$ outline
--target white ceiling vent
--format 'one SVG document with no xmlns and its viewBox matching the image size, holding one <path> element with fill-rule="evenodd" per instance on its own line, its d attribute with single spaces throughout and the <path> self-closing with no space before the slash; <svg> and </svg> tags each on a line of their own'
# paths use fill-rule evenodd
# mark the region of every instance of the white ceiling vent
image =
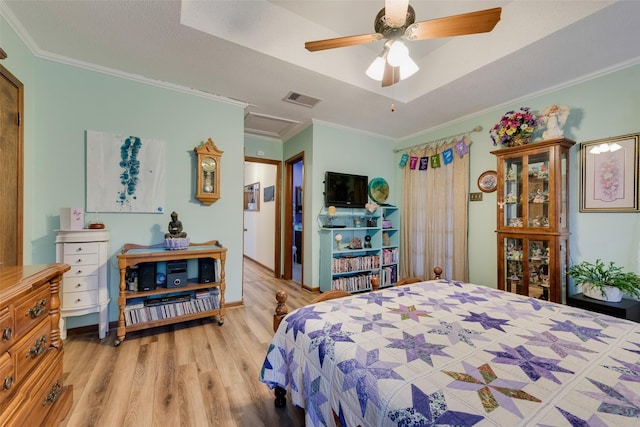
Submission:
<svg viewBox="0 0 640 427">
<path fill-rule="evenodd" d="M 310 108 L 314 107 L 317 103 L 321 101 L 321 100 L 310 96 L 291 91 L 283 98 L 283 102 L 284 101 L 292 103 Z"/>
</svg>

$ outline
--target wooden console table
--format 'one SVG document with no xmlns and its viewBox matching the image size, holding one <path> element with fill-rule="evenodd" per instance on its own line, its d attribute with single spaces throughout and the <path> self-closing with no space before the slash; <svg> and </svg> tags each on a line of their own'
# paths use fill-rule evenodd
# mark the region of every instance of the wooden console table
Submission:
<svg viewBox="0 0 640 427">
<path fill-rule="evenodd" d="M 115 342 L 116 347 L 124 340 L 126 333 L 138 330 L 196 319 L 205 317 L 218 316 L 218 325 L 223 325 L 224 321 L 225 271 L 226 249 L 217 240 L 201 243 L 190 243 L 188 248 L 180 250 L 166 250 L 162 244 L 147 246 L 132 244 L 125 244 L 121 252 L 117 257 L 120 276 L 118 306 L 119 304 L 119 315 L 117 331 L 117 338 Z M 143 263 L 194 259 L 211 258 L 219 260 L 219 282 L 201 283 L 190 282 L 185 286 L 174 288 L 158 288 L 146 291 L 129 291 L 126 287 L 126 276 L 128 268 Z M 176 294 L 207 289 L 219 287 L 219 307 L 214 309 L 185 313 L 165 318 L 145 321 L 133 324 L 126 325 L 125 318 L 125 310 L 128 300 L 136 298 L 159 297 L 163 295 Z"/>
</svg>

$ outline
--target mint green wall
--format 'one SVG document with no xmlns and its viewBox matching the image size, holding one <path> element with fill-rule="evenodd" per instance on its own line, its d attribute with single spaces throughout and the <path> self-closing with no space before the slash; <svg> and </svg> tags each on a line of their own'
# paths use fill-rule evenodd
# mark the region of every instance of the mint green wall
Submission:
<svg viewBox="0 0 640 427">
<path fill-rule="evenodd" d="M 314 158 L 313 147 L 314 129 L 313 125 L 309 125 L 288 140 L 283 145 L 283 162 L 284 162 L 302 153 L 304 154 L 303 207 L 303 272 L 302 281 L 304 285 L 311 287 L 316 287 L 313 281 L 314 264 L 317 254 L 313 254 L 312 249 L 313 235 L 315 234 L 313 226 L 315 219 L 315 215 L 311 204 L 312 196 L 311 191 L 313 180 L 312 176 L 314 168 Z M 284 216 L 289 211 L 283 207 L 283 234 L 284 232 Z M 283 180 L 286 179 L 285 165 L 283 163 Z M 283 250 L 282 262 L 284 265 L 284 252 Z M 284 236 L 282 236 L 283 247 L 284 249 Z"/>
<path fill-rule="evenodd" d="M 25 84 L 25 239 L 24 264 L 55 263 L 55 229 L 59 228 L 59 209 L 63 207 L 85 207 L 85 163 L 86 129 L 165 140 L 166 160 L 165 214 L 100 213 L 99 217 L 110 231 L 111 254 L 115 256 L 125 243 L 154 244 L 162 242 L 171 211 L 177 211 L 190 238 L 196 242 L 218 239 L 228 248 L 226 267 L 226 303 L 240 302 L 242 298 L 242 193 L 244 154 L 244 108 L 237 103 L 176 91 L 33 57 L 26 48 L 8 37 L 12 34 L 3 24 L 2 33 L 3 46 L 13 60 L 3 64 Z M 194 198 L 195 160 L 193 148 L 210 137 L 223 152 L 221 163 L 221 199 L 210 206 L 204 206 Z M 118 273 L 115 258 L 112 258 L 109 274 L 111 303 L 109 309 L 110 322 L 117 320 Z M 68 319 L 68 327 L 74 327 L 97 323 L 97 314 Z M 91 220 L 95 214 L 88 213 L 86 219 Z"/>
<path fill-rule="evenodd" d="M 252 157 L 257 157 L 274 160 L 282 160 L 283 156 L 283 144 L 281 141 L 268 138 L 264 138 L 256 136 L 245 135 L 244 140 L 244 155 Z"/>
<path fill-rule="evenodd" d="M 0 19 L 0 36 L 1 46 L 7 54 L 7 58 L 1 64 L 23 84 L 24 106 L 23 134 L 24 164 L 24 189 L 23 218 L 24 224 L 30 223 L 35 213 L 30 208 L 28 204 L 32 198 L 33 178 L 35 172 L 34 159 L 34 125 L 33 120 L 35 104 L 34 98 L 35 84 L 35 59 L 27 47 L 12 29 L 2 16 Z M 23 264 L 30 263 L 31 246 L 29 232 L 25 226 L 23 240 Z"/>
<path fill-rule="evenodd" d="M 305 165 L 305 186 L 311 181 L 311 191 L 306 187 L 305 198 L 305 206 L 311 206 L 311 213 L 305 208 L 305 220 L 310 213 L 313 219 L 305 224 L 307 231 L 311 223 L 311 247 L 312 282 L 313 287 L 319 287 L 319 239 L 317 215 L 324 205 L 324 175 L 326 171 L 342 172 L 361 175 L 366 175 L 371 179 L 377 177 L 385 178 L 389 182 L 390 189 L 389 204 L 396 204 L 401 198 L 399 188 L 396 184 L 394 173 L 393 152 L 394 142 L 386 138 L 326 124 L 313 124 L 313 169 L 309 170 Z M 309 264 L 309 257 L 305 256 L 305 277 Z M 309 243 L 305 240 L 305 251 Z M 305 239 L 309 238 L 309 234 L 305 234 Z"/>
<path fill-rule="evenodd" d="M 472 133 L 470 172 L 470 191 L 477 192 L 477 178 L 484 170 L 496 170 L 496 158 L 489 152 L 500 148 L 493 146 L 488 131 L 506 111 L 524 106 L 539 110 L 554 104 L 566 104 L 572 108 L 565 130 L 565 136 L 577 142 L 570 152 L 570 250 L 572 263 L 599 258 L 614 261 L 629 271 L 640 272 L 640 213 L 579 213 L 580 161 L 579 143 L 592 140 L 640 132 L 640 65 L 635 65 L 618 71 L 551 92 L 514 103 L 401 142 L 398 147 L 405 147 L 465 131 L 480 125 L 484 128 L 480 133 Z M 493 286 L 497 284 L 496 257 L 496 219 L 497 193 L 483 193 L 483 201 L 469 203 L 469 249 L 470 281 Z M 401 170 L 397 167 L 396 178 L 401 182 Z M 398 164 L 400 153 L 394 159 Z"/>
<path fill-rule="evenodd" d="M 166 141 L 166 171 L 165 214 L 100 213 L 100 217 L 110 231 L 112 254 L 116 254 L 125 243 L 154 244 L 162 242 L 171 211 L 177 211 L 188 235 L 195 243 L 217 239 L 228 248 L 226 267 L 226 302 L 242 301 L 242 191 L 244 155 L 243 150 L 243 108 L 224 103 L 44 60 L 36 62 L 35 161 L 37 176 L 33 193 L 32 210 L 37 213 L 30 225 L 33 243 L 32 254 L 34 263 L 56 261 L 52 249 L 55 239 L 55 230 L 59 225 L 59 208 L 64 207 L 85 207 L 85 130 L 92 130 L 128 134 Z M 219 149 L 224 151 L 221 161 L 221 199 L 210 206 L 201 205 L 194 197 L 195 167 L 194 148 L 211 136 Z M 118 274 L 114 262 L 110 271 L 110 319 L 117 319 Z M 191 278 L 198 273 L 191 271 Z"/>
</svg>

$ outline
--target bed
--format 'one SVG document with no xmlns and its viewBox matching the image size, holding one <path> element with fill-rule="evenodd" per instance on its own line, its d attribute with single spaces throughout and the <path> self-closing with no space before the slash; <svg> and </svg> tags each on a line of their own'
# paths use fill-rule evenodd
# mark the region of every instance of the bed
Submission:
<svg viewBox="0 0 640 427">
<path fill-rule="evenodd" d="M 640 324 L 629 321 L 473 284 L 442 280 L 431 280 L 316 303 L 291 311 L 280 323 L 269 347 L 260 374 L 260 380 L 276 391 L 276 406 L 283 406 L 285 391 L 294 404 L 304 409 L 307 426 L 515 426 L 640 426 Z M 284 315 L 286 295 L 280 291 L 274 324 Z"/>
</svg>

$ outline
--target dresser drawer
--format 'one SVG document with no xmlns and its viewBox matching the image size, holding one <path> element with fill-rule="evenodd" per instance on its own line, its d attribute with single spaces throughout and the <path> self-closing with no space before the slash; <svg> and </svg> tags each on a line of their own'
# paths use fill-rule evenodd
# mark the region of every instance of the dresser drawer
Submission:
<svg viewBox="0 0 640 427">
<path fill-rule="evenodd" d="M 87 265 L 80 265 L 72 266 L 70 271 L 64 274 L 64 280 L 75 277 L 87 276 L 98 275 L 99 265 L 95 264 L 89 264 Z"/>
<path fill-rule="evenodd" d="M 98 304 L 98 293 L 91 291 L 84 291 L 82 292 L 65 292 L 62 296 L 62 305 L 66 311 L 67 310 L 76 308 L 80 308 L 88 306 L 94 306 Z"/>
<path fill-rule="evenodd" d="M 48 318 L 19 342 L 9 351 L 14 358 L 16 366 L 16 379 L 15 384 L 16 386 L 22 383 L 30 372 L 44 357 L 51 344 L 50 338 L 51 332 L 51 324 Z"/>
<path fill-rule="evenodd" d="M 63 250 L 65 255 L 82 254 L 93 254 L 98 253 L 99 244 L 96 242 L 84 242 L 80 243 L 63 243 Z"/>
<path fill-rule="evenodd" d="M 15 389 L 14 385 L 16 374 L 15 369 L 15 365 L 14 360 L 8 352 L 0 353 L 0 405 Z"/>
<path fill-rule="evenodd" d="M 25 332 L 31 329 L 43 319 L 48 318 L 50 307 L 50 290 L 47 286 L 39 292 L 32 295 L 18 303 L 15 307 L 15 328 L 14 339 L 18 340 L 23 336 Z"/>
<path fill-rule="evenodd" d="M 98 264 L 98 254 L 65 254 L 63 263 L 71 265 L 71 269 L 69 273 L 73 272 L 75 266 L 94 265 Z"/>
<path fill-rule="evenodd" d="M 67 293 L 89 291 L 94 291 L 98 289 L 98 276 L 94 275 L 90 276 L 75 276 L 65 277 L 63 283 L 63 293 Z"/>
<path fill-rule="evenodd" d="M 11 345 L 15 342 L 15 329 L 13 311 L 13 306 L 6 306 L 0 309 L 0 353 L 4 352 Z"/>
<path fill-rule="evenodd" d="M 6 418 L 7 426 L 50 426 L 57 425 L 61 416 L 52 419 L 51 415 L 58 411 L 60 405 L 70 406 L 72 394 L 72 388 L 63 385 L 62 352 L 52 348 L 45 352 L 43 363 L 34 371 L 34 380 L 21 389 L 15 399 L 7 407 L 1 415 Z M 68 409 L 62 412 L 67 414 Z"/>
</svg>

